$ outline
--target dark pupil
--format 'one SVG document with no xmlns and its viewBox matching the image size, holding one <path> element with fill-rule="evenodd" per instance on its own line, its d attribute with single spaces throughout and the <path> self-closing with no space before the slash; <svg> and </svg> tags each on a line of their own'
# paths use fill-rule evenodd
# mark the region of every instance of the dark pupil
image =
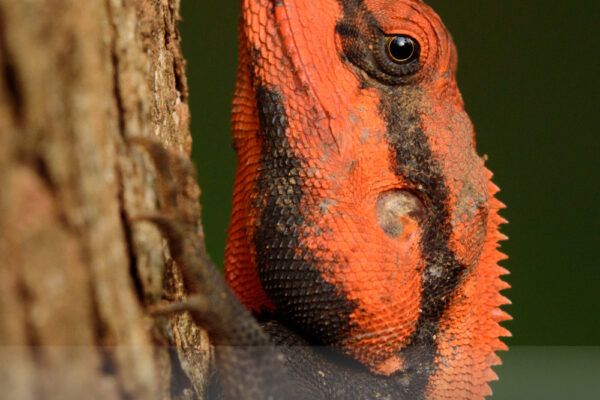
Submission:
<svg viewBox="0 0 600 400">
<path fill-rule="evenodd" d="M 412 39 L 402 36 L 398 36 L 393 38 L 389 44 L 389 51 L 390 55 L 394 58 L 394 61 L 407 61 L 413 55 L 414 51 L 414 44 Z"/>
</svg>

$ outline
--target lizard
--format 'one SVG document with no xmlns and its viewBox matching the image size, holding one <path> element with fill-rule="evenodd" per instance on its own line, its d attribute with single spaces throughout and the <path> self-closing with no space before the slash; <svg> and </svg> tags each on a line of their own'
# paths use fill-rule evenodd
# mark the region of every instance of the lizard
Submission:
<svg viewBox="0 0 600 400">
<path fill-rule="evenodd" d="M 216 399 L 482 399 L 491 393 L 488 382 L 497 378 L 491 367 L 501 362 L 495 352 L 508 349 L 499 338 L 511 334 L 498 324 L 511 317 L 499 308 L 509 301 L 499 292 L 509 286 L 499 277 L 509 272 L 497 264 L 506 257 L 498 250 L 498 242 L 506 238 L 498 229 L 505 221 L 498 213 L 505 206 L 494 197 L 498 190 L 475 147 L 475 132 L 456 84 L 457 54 L 452 38 L 435 12 L 420 0 L 242 0 L 239 36 L 239 66 L 232 113 L 233 143 L 238 159 L 226 253 L 225 279 L 198 254 L 199 246 L 174 217 L 149 217 L 166 235 L 174 258 L 183 268 L 191 299 L 184 306 L 207 331 L 216 349 L 217 371 L 211 391 Z M 160 162 L 159 149 L 151 151 Z M 163 181 L 172 179 L 163 171 Z"/>
</svg>

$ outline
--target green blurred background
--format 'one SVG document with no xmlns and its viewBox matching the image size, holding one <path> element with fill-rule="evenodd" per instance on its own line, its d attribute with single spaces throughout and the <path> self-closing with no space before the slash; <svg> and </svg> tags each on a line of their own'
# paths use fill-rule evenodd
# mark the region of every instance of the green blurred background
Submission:
<svg viewBox="0 0 600 400">
<path fill-rule="evenodd" d="M 502 229 L 510 238 L 502 247 L 511 258 L 503 263 L 511 272 L 507 279 L 513 288 L 504 293 L 514 302 L 507 309 L 515 320 L 505 324 L 514 335 L 506 341 L 512 346 L 600 346 L 600 234 L 599 191 L 600 119 L 600 2 L 596 0 L 577 1 L 507 0 L 429 0 L 453 35 L 459 52 L 459 83 L 467 109 L 477 131 L 478 152 L 489 155 L 488 165 L 495 174 L 494 180 L 502 189 L 499 198 L 509 206 L 502 214 L 511 222 Z M 204 0 L 183 0 L 182 4 L 184 21 L 181 26 L 184 52 L 187 59 L 194 142 L 193 155 L 199 170 L 199 178 L 202 190 L 203 218 L 209 254 L 222 266 L 235 166 L 235 155 L 232 151 L 229 118 L 236 69 L 238 1 L 216 2 Z M 512 351 L 503 356 L 506 366 L 498 370 L 504 379 L 494 387 L 501 399 L 539 398 L 525 395 L 518 384 L 513 384 L 528 368 L 528 361 L 535 359 L 563 376 L 570 361 L 541 352 L 534 358 Z M 600 378 L 600 353 L 597 348 L 580 347 L 581 362 L 590 377 Z M 570 398 L 593 398 L 586 391 L 579 397 L 569 388 Z M 560 389 L 552 393 L 560 398 Z"/>
</svg>

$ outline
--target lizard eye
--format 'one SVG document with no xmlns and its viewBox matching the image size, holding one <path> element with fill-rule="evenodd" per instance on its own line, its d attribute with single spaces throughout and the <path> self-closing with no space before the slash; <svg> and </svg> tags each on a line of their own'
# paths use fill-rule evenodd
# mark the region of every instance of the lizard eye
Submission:
<svg viewBox="0 0 600 400">
<path fill-rule="evenodd" d="M 394 82 L 398 79 L 402 79 L 417 72 L 420 67 L 420 62 L 419 58 L 421 49 L 418 42 L 413 38 L 407 35 L 393 34 L 395 35 L 380 35 L 376 40 L 380 43 L 375 48 L 373 52 L 375 59 L 382 72 L 391 77 L 390 81 Z"/>
<path fill-rule="evenodd" d="M 396 33 L 392 30 L 386 31 L 375 24 L 359 27 L 349 23 L 341 22 L 336 27 L 336 31 L 339 35 L 346 59 L 375 79 L 385 84 L 395 86 L 408 83 L 424 65 L 426 61 L 427 51 L 423 51 L 419 42 L 414 36 L 406 33 Z M 414 30 L 416 36 L 426 40 L 425 33 Z M 424 44 L 427 50 L 427 39 Z"/>
<path fill-rule="evenodd" d="M 386 51 L 389 58 L 394 62 L 403 64 L 412 61 L 413 57 L 418 57 L 417 51 L 418 45 L 415 40 L 408 36 L 386 36 L 385 43 Z"/>
</svg>

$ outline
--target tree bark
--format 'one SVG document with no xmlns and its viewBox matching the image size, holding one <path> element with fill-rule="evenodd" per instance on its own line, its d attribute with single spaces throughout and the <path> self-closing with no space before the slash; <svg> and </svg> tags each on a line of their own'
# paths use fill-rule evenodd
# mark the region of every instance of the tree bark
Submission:
<svg viewBox="0 0 600 400">
<path fill-rule="evenodd" d="M 186 313 L 154 319 L 146 309 L 159 301 L 180 299 L 183 295 L 181 280 L 164 241 L 157 229 L 149 223 L 133 223 L 132 217 L 157 211 L 159 205 L 154 165 L 142 147 L 129 144 L 128 138 L 147 137 L 188 158 L 191 147 L 184 60 L 181 53 L 177 26 L 180 0 L 0 0 L 0 397 L 7 399 L 108 399 L 201 398 L 211 357 L 206 335 L 192 324 Z M 182 190 L 195 208 L 200 190 L 193 181 Z"/>
</svg>

